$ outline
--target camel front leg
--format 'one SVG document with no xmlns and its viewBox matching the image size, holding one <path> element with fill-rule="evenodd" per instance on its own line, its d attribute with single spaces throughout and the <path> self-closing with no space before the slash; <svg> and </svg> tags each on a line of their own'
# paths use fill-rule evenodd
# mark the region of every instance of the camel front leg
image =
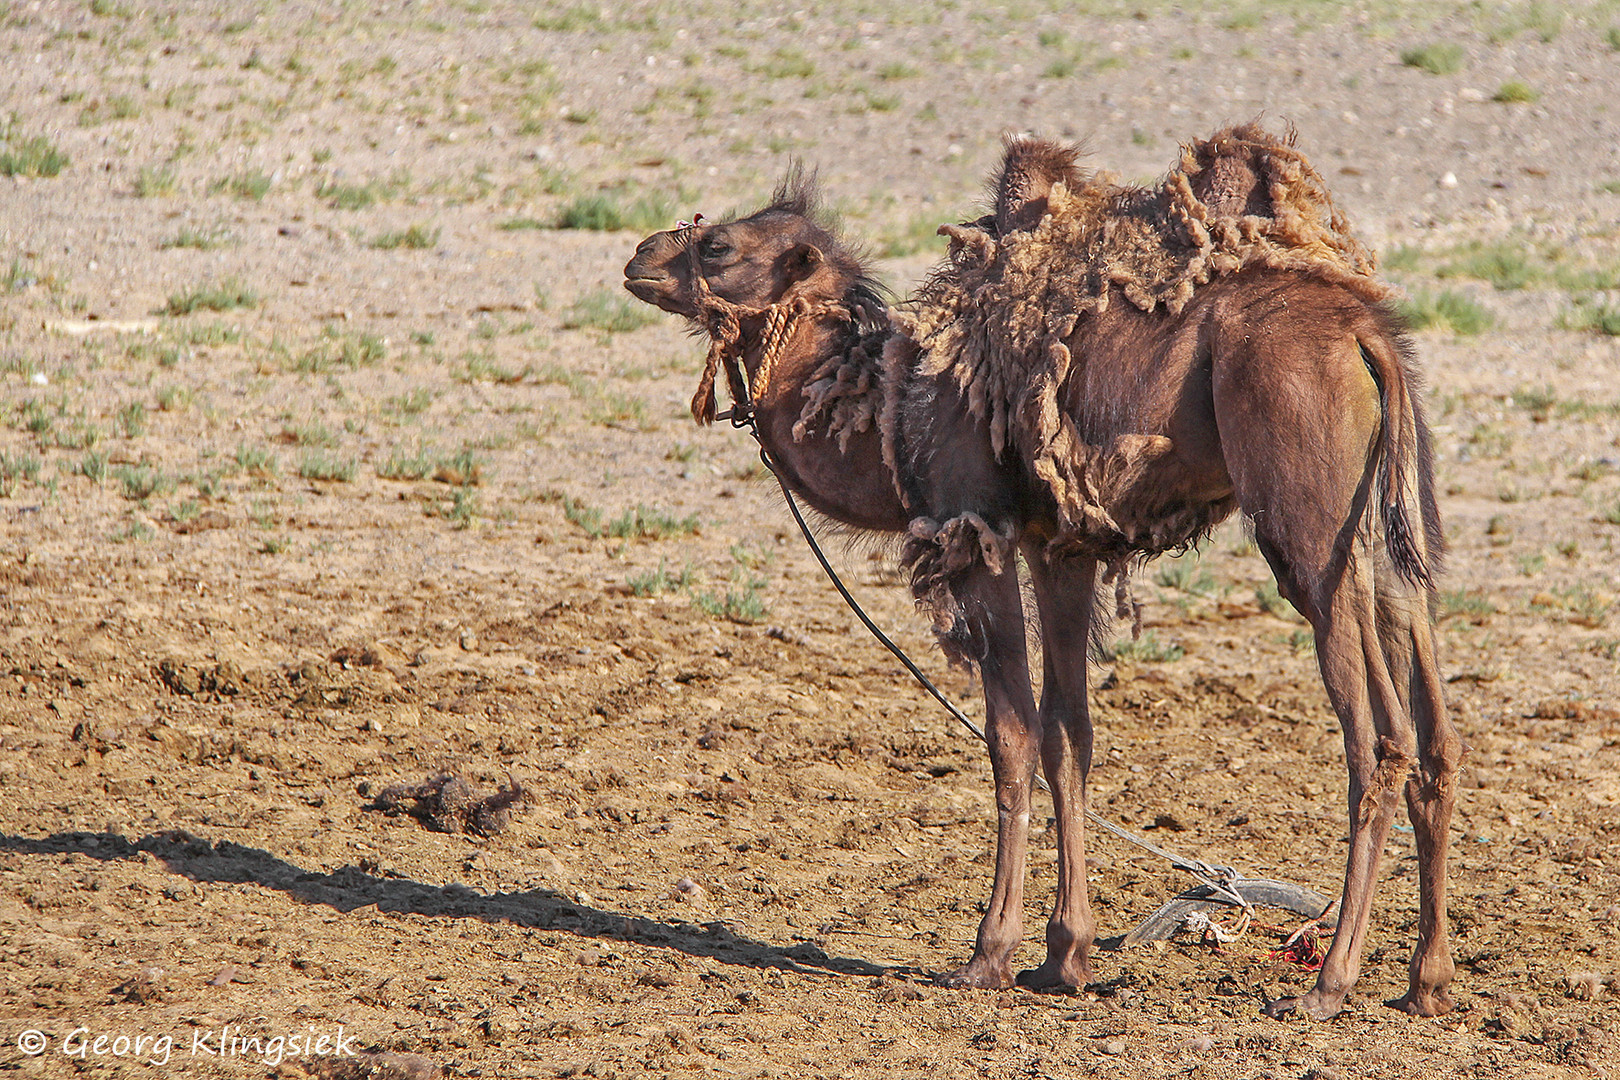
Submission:
<svg viewBox="0 0 1620 1080">
<path fill-rule="evenodd" d="M 1089 904 L 1085 851 L 1086 785 L 1092 758 L 1093 730 L 1089 716 L 1087 672 L 1096 565 L 1093 560 L 1077 559 L 1048 563 L 1038 551 L 1028 553 L 1040 621 L 1043 652 L 1043 675 L 1040 707 L 1042 764 L 1052 793 L 1058 844 L 1056 897 L 1046 931 L 1047 957 L 1038 968 L 1020 973 L 1018 983 L 1038 989 L 1084 986 L 1096 980 L 1089 957 L 1097 926 Z"/>
<path fill-rule="evenodd" d="M 1013 984 L 1012 958 L 1022 940 L 1024 884 L 1032 788 L 1039 744 L 1033 697 L 1029 682 L 1022 610 L 1016 573 L 1010 565 L 999 575 L 975 566 L 960 589 L 971 642 L 978 656 L 986 707 L 986 735 L 993 771 L 998 821 L 994 883 L 986 912 L 978 929 L 973 955 L 966 965 L 941 977 L 939 983 L 949 987 L 1004 988 Z"/>
</svg>

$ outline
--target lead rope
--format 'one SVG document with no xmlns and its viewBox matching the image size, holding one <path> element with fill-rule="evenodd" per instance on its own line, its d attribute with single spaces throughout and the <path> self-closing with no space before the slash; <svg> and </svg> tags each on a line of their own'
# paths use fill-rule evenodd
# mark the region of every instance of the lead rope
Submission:
<svg viewBox="0 0 1620 1080">
<path fill-rule="evenodd" d="M 901 648 L 892 641 L 867 614 L 844 584 L 815 538 L 786 483 L 777 469 L 759 434 L 751 406 L 739 403 L 716 419 L 728 419 L 734 427 L 747 429 L 759 445 L 761 462 L 778 483 L 791 514 L 820 565 L 846 603 L 866 628 L 955 719 L 982 742 L 988 744 L 985 732 L 943 694 Z M 1252 919 L 1253 910 L 1249 901 L 1233 886 L 1244 878 L 1235 868 L 1178 856 L 1100 817 L 1087 807 L 1083 812 L 1086 818 L 1100 828 L 1165 860 L 1174 868 L 1189 874 L 1210 890 L 1211 896 L 1241 908 L 1240 927 L 1232 937 L 1240 935 Z M 1050 793 L 1048 782 L 1037 771 L 1032 778 L 1040 788 Z"/>
</svg>

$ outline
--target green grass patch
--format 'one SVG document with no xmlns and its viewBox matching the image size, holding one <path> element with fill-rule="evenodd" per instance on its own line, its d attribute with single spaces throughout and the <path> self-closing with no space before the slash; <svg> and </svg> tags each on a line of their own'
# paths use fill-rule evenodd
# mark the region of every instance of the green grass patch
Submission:
<svg viewBox="0 0 1620 1080">
<path fill-rule="evenodd" d="M 768 583 L 764 578 L 737 572 L 734 576 L 734 586 L 726 588 L 723 592 L 708 590 L 692 594 L 692 601 L 698 608 L 715 617 L 739 623 L 750 624 L 762 621 L 768 612 L 761 594 Z"/>
<path fill-rule="evenodd" d="M 677 572 L 671 572 L 662 559 L 657 569 L 638 574 L 630 575 L 627 579 L 627 585 L 635 596 L 648 597 L 689 588 L 693 582 L 695 576 L 689 564 Z"/>
<path fill-rule="evenodd" d="M 1193 595 L 1206 596 L 1218 592 L 1218 586 L 1214 577 L 1206 570 L 1201 569 L 1196 554 L 1189 553 L 1184 556 L 1165 560 L 1155 572 L 1154 580 L 1160 585 Z"/>
<path fill-rule="evenodd" d="M 453 494 L 451 503 L 444 511 L 444 517 L 451 522 L 453 529 L 468 529 L 481 511 L 481 503 L 478 494 L 466 488 L 459 488 Z"/>
<path fill-rule="evenodd" d="M 508 385 L 522 382 L 532 374 L 532 368 L 527 366 L 521 369 L 511 368 L 498 362 L 493 351 L 488 349 L 479 352 L 469 351 L 462 355 L 463 370 L 455 375 L 456 380 L 466 383 L 484 382 Z"/>
<path fill-rule="evenodd" d="M 302 478 L 313 480 L 331 482 L 351 482 L 357 477 L 357 465 L 354 459 L 339 456 L 320 448 L 307 452 L 300 460 L 298 472 Z"/>
<path fill-rule="evenodd" d="M 627 202 L 611 194 L 601 193 L 575 198 L 559 210 L 554 222 L 555 228 L 600 231 L 626 231 L 650 232 L 673 226 L 674 211 L 671 203 L 662 198 L 647 196 Z"/>
<path fill-rule="evenodd" d="M 173 316 L 183 315 L 202 310 L 219 312 L 258 307 L 262 298 L 253 288 L 233 279 L 228 279 L 222 282 L 201 284 L 184 291 L 170 295 L 161 313 Z"/>
<path fill-rule="evenodd" d="M 884 235 L 879 244 L 879 254 L 885 258 L 897 258 L 909 256 L 920 251 L 933 250 L 943 253 L 946 246 L 945 239 L 937 234 L 941 220 L 938 215 L 925 213 L 914 217 L 898 229 Z"/>
<path fill-rule="evenodd" d="M 403 394 L 390 396 L 385 399 L 382 407 L 385 412 L 402 416 L 416 416 L 428 410 L 434 402 L 436 394 L 427 387 L 418 387 Z"/>
<path fill-rule="evenodd" d="M 438 244 L 441 230 L 437 228 L 430 229 L 424 225 L 414 224 L 403 230 L 383 232 L 373 237 L 369 242 L 369 246 L 375 249 L 390 250 L 402 248 L 418 250 L 431 248 Z"/>
<path fill-rule="evenodd" d="M 172 489 L 172 481 L 158 470 L 146 465 L 130 466 L 117 466 L 112 473 L 112 477 L 122 488 L 122 494 L 124 498 L 135 501 L 143 501 L 153 496 Z"/>
<path fill-rule="evenodd" d="M 238 468 L 246 474 L 261 478 L 267 478 L 275 475 L 278 468 L 276 456 L 268 449 L 240 444 L 234 452 L 234 460 Z"/>
<path fill-rule="evenodd" d="M 37 483 L 43 464 L 42 459 L 31 453 L 24 452 L 14 455 L 7 453 L 0 453 L 0 497 L 11 497 L 21 482 Z"/>
<path fill-rule="evenodd" d="M 334 209 L 355 211 L 367 209 L 378 203 L 390 200 L 398 193 L 398 184 L 374 180 L 361 184 L 352 184 L 329 178 L 317 181 L 315 192 L 316 197 L 325 201 Z"/>
<path fill-rule="evenodd" d="M 323 423 L 317 420 L 311 420 L 301 423 L 283 425 L 281 435 L 283 440 L 302 447 L 320 446 L 332 447 L 337 444 L 337 437 L 333 431 Z"/>
<path fill-rule="evenodd" d="M 214 181 L 209 187 L 209 194 L 227 193 L 237 198 L 252 201 L 261 201 L 268 193 L 273 185 L 273 177 L 269 174 L 253 171 Z"/>
<path fill-rule="evenodd" d="M 660 320 L 660 313 L 650 306 L 615 291 L 603 289 L 587 294 L 578 299 L 561 318 L 561 326 L 565 329 L 591 329 L 608 334 L 632 332 Z"/>
<path fill-rule="evenodd" d="M 1165 663 L 1178 661 L 1185 656 L 1185 649 L 1177 643 L 1160 641 L 1154 631 L 1147 631 L 1137 638 L 1119 639 L 1103 650 L 1103 660 L 1112 661 Z"/>
<path fill-rule="evenodd" d="M 137 438 L 145 433 L 147 425 L 147 412 L 145 404 L 139 401 L 130 401 L 115 414 L 115 423 L 124 438 Z"/>
<path fill-rule="evenodd" d="M 816 68 L 813 58 L 802 49 L 794 46 L 785 46 L 774 49 L 772 53 L 763 63 L 748 69 L 771 79 L 796 78 L 806 79 L 814 76 Z"/>
<path fill-rule="evenodd" d="M 11 177 L 47 178 L 56 176 L 72 162 L 69 156 L 61 151 L 44 135 L 22 135 L 18 129 L 20 120 L 14 115 L 0 130 L 0 175 Z"/>
<path fill-rule="evenodd" d="M 159 249 L 177 249 L 210 250 L 216 249 L 234 241 L 234 237 L 224 225 L 215 225 L 205 227 L 185 226 L 174 236 L 159 243 Z"/>
<path fill-rule="evenodd" d="M 323 327 L 321 339 L 291 360 L 291 369 L 299 373 L 319 374 L 337 370 L 354 370 L 380 363 L 387 356 L 387 342 L 382 336 L 373 332 L 352 332 L 344 330 L 336 324 L 328 324 Z"/>
<path fill-rule="evenodd" d="M 1275 580 L 1269 580 L 1255 589 L 1256 601 L 1261 610 L 1274 617 L 1289 621 L 1298 621 L 1301 617 L 1294 608 L 1281 594 Z"/>
<path fill-rule="evenodd" d="M 1466 51 L 1461 44 L 1446 42 L 1435 42 L 1407 49 L 1399 55 L 1403 64 L 1420 69 L 1434 75 L 1449 75 L 1461 70 L 1466 59 Z"/>
<path fill-rule="evenodd" d="M 602 511 L 564 496 L 561 502 L 565 518 L 594 539 L 608 538 L 623 539 L 663 539 L 675 536 L 696 534 L 700 528 L 699 516 L 695 514 L 684 517 L 678 517 L 667 512 L 639 504 L 610 519 Z"/>
<path fill-rule="evenodd" d="M 426 479 L 438 465 L 439 457 L 437 452 L 427 447 L 420 447 L 412 453 L 397 448 L 391 451 L 386 459 L 375 467 L 376 475 L 381 479 L 405 481 Z"/>
<path fill-rule="evenodd" d="M 1559 323 L 1561 328 L 1612 336 L 1620 336 L 1620 306 L 1590 298 L 1577 298 L 1572 307 L 1560 314 Z"/>
<path fill-rule="evenodd" d="M 1474 590 L 1456 590 L 1442 591 L 1438 598 L 1438 615 L 1439 619 L 1460 618 L 1475 624 L 1482 624 L 1497 612 L 1497 606 L 1484 595 Z"/>
<path fill-rule="evenodd" d="M 460 486 L 472 486 L 482 483 L 484 468 L 484 462 L 473 449 L 465 447 L 452 455 L 436 460 L 432 473 L 433 478 L 440 482 Z"/>
<path fill-rule="evenodd" d="M 1447 331 L 1459 336 L 1471 336 L 1489 329 L 1495 324 L 1495 319 L 1489 310 L 1460 292 L 1446 290 L 1436 294 L 1414 290 L 1409 299 L 1397 303 L 1396 309 L 1413 331 L 1432 329 Z"/>
<path fill-rule="evenodd" d="M 1457 252 L 1436 271 L 1439 278 L 1467 277 L 1488 282 L 1496 289 L 1506 291 L 1524 288 L 1543 277 L 1543 268 L 1527 251 L 1525 245 L 1511 241 L 1503 241 L 1466 246 Z"/>
</svg>

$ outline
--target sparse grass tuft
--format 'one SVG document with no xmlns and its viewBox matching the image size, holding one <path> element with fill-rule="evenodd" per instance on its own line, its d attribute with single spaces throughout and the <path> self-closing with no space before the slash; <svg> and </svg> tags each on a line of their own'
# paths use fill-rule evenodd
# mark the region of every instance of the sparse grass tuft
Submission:
<svg viewBox="0 0 1620 1080">
<path fill-rule="evenodd" d="M 251 288 L 233 279 L 228 279 L 224 282 L 199 285 L 180 293 L 171 294 L 162 313 L 174 316 L 184 315 L 200 310 L 209 310 L 218 312 L 257 307 L 261 301 L 259 294 Z"/>
<path fill-rule="evenodd" d="M 1467 52 L 1461 44 L 1446 42 L 1439 42 L 1411 48 L 1403 51 L 1400 56 L 1402 63 L 1436 75 L 1454 74 L 1463 67 Z"/>
<path fill-rule="evenodd" d="M 452 523 L 452 527 L 459 530 L 470 528 L 481 509 L 480 501 L 477 493 L 465 488 L 459 488 L 453 493 L 451 505 L 444 510 L 444 517 Z"/>
<path fill-rule="evenodd" d="M 1210 595 L 1217 591 L 1218 586 L 1212 574 L 1200 569 L 1198 557 L 1193 552 L 1182 556 L 1165 560 L 1155 573 L 1155 581 L 1160 585 L 1194 595 Z"/>
<path fill-rule="evenodd" d="M 484 464 L 474 450 L 465 447 L 455 454 L 437 461 L 432 473 L 434 479 L 444 483 L 460 486 L 479 485 L 483 480 Z"/>
<path fill-rule="evenodd" d="M 70 158 L 54 146 L 47 137 L 42 135 L 24 136 L 18 132 L 19 119 L 14 115 L 0 130 L 0 175 L 15 177 L 48 178 L 56 176 L 70 164 Z"/>
<path fill-rule="evenodd" d="M 721 595 L 709 590 L 693 594 L 692 600 L 699 608 L 712 616 L 740 623 L 757 623 L 765 617 L 767 610 L 761 594 L 767 583 L 764 578 L 739 573 L 733 576 L 737 587 L 726 589 Z"/>
<path fill-rule="evenodd" d="M 215 181 L 209 188 L 210 194 L 227 193 L 237 198 L 260 202 L 268 193 L 273 185 L 273 176 L 261 172 L 253 171 Z"/>
<path fill-rule="evenodd" d="M 1523 80 L 1513 79 L 1502 83 L 1493 95 L 1492 100 L 1501 103 L 1531 103 L 1540 99 L 1540 93 Z"/>
<path fill-rule="evenodd" d="M 178 186 L 176 174 L 172 167 L 156 168 L 148 166 L 141 168 L 134 183 L 134 193 L 139 198 L 166 197 L 175 194 Z"/>
<path fill-rule="evenodd" d="M 431 229 L 419 224 L 413 224 L 404 230 L 380 233 L 369 241 L 369 246 L 375 249 L 388 250 L 403 248 L 418 250 L 432 248 L 439 242 L 440 229 L 436 228 Z"/>
</svg>

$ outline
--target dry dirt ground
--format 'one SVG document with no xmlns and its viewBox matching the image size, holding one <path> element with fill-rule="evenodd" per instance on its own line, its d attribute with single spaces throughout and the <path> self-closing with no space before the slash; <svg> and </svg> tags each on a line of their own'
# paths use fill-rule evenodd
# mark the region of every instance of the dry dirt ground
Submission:
<svg viewBox="0 0 1620 1080">
<path fill-rule="evenodd" d="M 1614 5 L 894 3 L 435 3 L 163 5 L 12 0 L 0 11 L 0 1075 L 642 1076 L 1558 1077 L 1620 1075 L 1620 556 L 1620 13 Z M 1321 1024 L 1261 1020 L 1260 1000 L 1307 984 L 1309 972 L 1270 957 L 1291 919 L 1279 914 L 1217 951 L 1193 939 L 1098 956 L 1099 984 L 1072 996 L 943 991 L 929 977 L 964 960 L 988 885 L 994 816 L 985 757 L 862 633 L 821 578 L 742 434 L 694 428 L 684 410 L 703 350 L 677 326 L 623 299 L 618 274 L 642 232 L 761 201 L 795 156 L 820 167 L 830 202 L 902 294 L 939 253 L 932 227 L 972 212 L 1003 132 L 1026 129 L 1088 139 L 1097 163 L 1143 180 L 1169 167 L 1178 141 L 1257 114 L 1290 123 L 1419 315 L 1451 555 L 1440 604 L 1443 663 L 1470 754 L 1453 839 L 1457 1012 L 1415 1021 L 1383 1006 L 1403 988 L 1417 899 L 1409 831 L 1391 840 L 1364 976 L 1344 1016 Z M 1097 667 L 1098 811 L 1174 850 L 1336 892 L 1343 853 L 1342 754 L 1301 623 L 1277 606 L 1263 562 L 1233 523 L 1196 554 L 1140 575 L 1149 635 Z M 1092 880 L 1104 936 L 1121 935 L 1185 883 L 1156 859 L 1109 839 L 1094 840 Z M 527 797 L 494 836 L 385 809 L 384 789 L 448 772 L 488 795 L 516 781 Z M 836 557 L 874 613 L 971 712 L 975 688 L 937 659 L 884 555 L 840 546 Z M 1056 853 L 1037 814 L 1026 960 L 1034 961 Z M 340 1035 L 351 1058 L 272 1040 Z"/>
</svg>

